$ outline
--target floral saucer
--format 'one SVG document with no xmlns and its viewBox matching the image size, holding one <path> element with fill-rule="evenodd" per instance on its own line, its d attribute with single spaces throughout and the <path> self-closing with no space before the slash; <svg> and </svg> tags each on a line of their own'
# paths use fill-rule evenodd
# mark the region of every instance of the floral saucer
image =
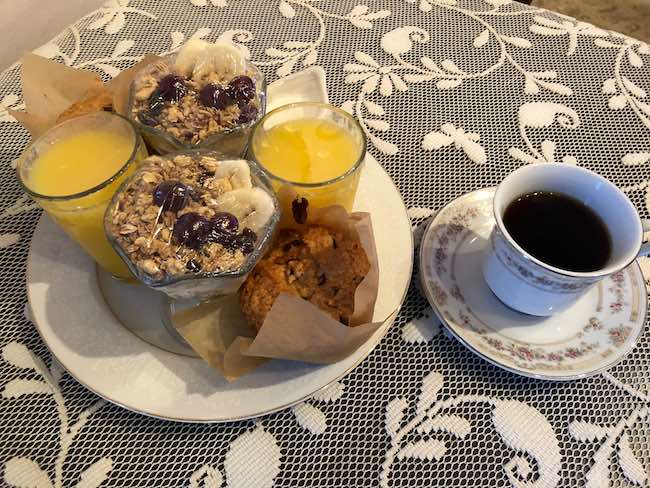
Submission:
<svg viewBox="0 0 650 488">
<path fill-rule="evenodd" d="M 550 317 L 535 317 L 517 312 L 505 306 L 490 290 L 482 276 L 482 263 L 491 230 L 495 223 L 493 216 L 492 204 L 495 188 L 489 188 L 469 193 L 451 202 L 433 218 L 423 236 L 420 252 L 420 274 L 423 290 L 436 313 L 452 334 L 474 352 L 497 366 L 525 376 L 550 380 L 573 380 L 591 375 L 615 365 L 633 348 L 643 330 L 646 316 L 647 296 L 641 272 L 637 262 L 598 283 L 566 311 Z"/>
</svg>

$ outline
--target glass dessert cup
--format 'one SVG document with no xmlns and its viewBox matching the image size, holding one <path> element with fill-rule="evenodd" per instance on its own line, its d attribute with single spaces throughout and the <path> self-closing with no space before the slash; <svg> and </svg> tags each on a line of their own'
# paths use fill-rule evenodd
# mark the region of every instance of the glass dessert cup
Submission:
<svg viewBox="0 0 650 488">
<path fill-rule="evenodd" d="M 180 140 L 166 131 L 153 126 L 143 124 L 133 113 L 133 108 L 135 104 L 135 81 L 131 85 L 129 91 L 129 99 L 127 109 L 127 115 L 138 128 L 150 149 L 161 155 L 176 151 L 197 149 L 214 150 L 225 156 L 234 157 L 243 157 L 247 150 L 250 133 L 255 124 L 264 116 L 266 108 L 266 80 L 264 74 L 254 65 L 246 60 L 246 69 L 255 83 L 257 100 L 259 104 L 259 111 L 256 117 L 251 121 L 219 132 L 211 135 L 199 143 L 191 144 Z M 168 63 L 173 65 L 176 55 L 169 55 L 161 58 Z"/>
<path fill-rule="evenodd" d="M 337 204 L 344 206 L 349 213 L 352 209 L 366 152 L 366 137 L 361 127 L 355 118 L 340 108 L 322 102 L 299 102 L 280 107 L 266 114 L 253 129 L 248 154 L 249 158 L 257 163 L 267 176 L 278 196 L 284 217 L 292 214 L 292 201 L 297 198 L 305 198 L 311 207 L 324 207 Z M 281 124 L 305 120 L 313 120 L 329 122 L 349 136 L 357 153 L 352 156 L 350 164 L 344 166 L 340 175 L 319 181 L 302 182 L 270 170 L 265 163 L 262 148 L 264 144 L 272 143 L 269 139 L 269 133 Z"/>
<path fill-rule="evenodd" d="M 107 112 L 99 112 L 70 119 L 51 128 L 30 144 L 19 158 L 17 165 L 17 176 L 23 188 L 59 226 L 91 256 L 99 266 L 116 278 L 130 278 L 131 274 L 128 268 L 116 253 L 104 234 L 104 213 L 115 192 L 126 178 L 135 171 L 138 161 L 146 156 L 146 149 L 134 125 L 127 118 Z M 100 131 L 120 139 L 129 147 L 127 151 L 129 155 L 122 161 L 115 161 L 116 172 L 100 183 L 77 193 L 49 195 L 35 191 L 33 183 L 34 168 L 39 164 L 39 159 L 57 144 L 85 131 Z M 56 177 L 75 178 L 75 174 L 65 175 L 51 174 L 53 184 Z M 93 168 L 92 161 L 88 160 L 89 170 Z"/>
<path fill-rule="evenodd" d="M 257 233 L 257 237 L 253 250 L 245 256 L 245 261 L 238 268 L 225 271 L 199 272 L 188 272 L 178 275 L 166 275 L 161 278 L 144 270 L 134 262 L 118 242 L 111 230 L 111 218 L 116 209 L 118 194 L 126 188 L 131 181 L 137 180 L 146 169 L 145 165 L 122 184 L 106 211 L 104 220 L 105 232 L 113 248 L 139 282 L 135 284 L 118 283 L 105 277 L 99 276 L 100 287 L 109 305 L 115 314 L 125 326 L 141 338 L 158 347 L 176 353 L 197 356 L 175 329 L 173 317 L 176 312 L 195 306 L 206 301 L 224 303 L 227 307 L 241 285 L 271 244 L 280 216 L 279 203 L 271 189 L 267 177 L 252 163 L 248 162 L 253 186 L 261 189 L 268 194 L 273 203 L 273 213 L 267 222 Z M 185 155 L 193 158 L 208 156 L 224 161 L 230 159 L 216 152 L 202 149 L 194 149 L 168 154 L 162 158 L 169 159 L 179 155 Z M 138 300 L 144 305 L 138 307 Z"/>
</svg>

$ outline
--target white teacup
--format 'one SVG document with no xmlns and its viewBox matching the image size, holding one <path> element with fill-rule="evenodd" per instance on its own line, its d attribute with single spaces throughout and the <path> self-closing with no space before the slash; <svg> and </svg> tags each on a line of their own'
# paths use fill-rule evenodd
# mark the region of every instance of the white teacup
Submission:
<svg viewBox="0 0 650 488">
<path fill-rule="evenodd" d="M 496 224 L 492 232 L 483 266 L 483 274 L 488 285 L 495 295 L 508 306 L 518 311 L 537 316 L 549 316 L 565 310 L 592 286 L 600 280 L 630 265 L 638 256 L 642 246 L 643 226 L 635 207 L 621 190 L 604 178 L 583 168 L 556 163 L 525 166 L 511 173 L 497 188 L 493 205 Z M 514 241 L 505 227 L 502 218 L 508 205 L 520 196 L 537 191 L 550 191 L 562 193 L 576 198 L 599 215 L 607 227 L 611 238 L 611 255 L 604 268 L 591 272 L 575 272 L 558 268 L 545 263 L 531 255 Z"/>
</svg>

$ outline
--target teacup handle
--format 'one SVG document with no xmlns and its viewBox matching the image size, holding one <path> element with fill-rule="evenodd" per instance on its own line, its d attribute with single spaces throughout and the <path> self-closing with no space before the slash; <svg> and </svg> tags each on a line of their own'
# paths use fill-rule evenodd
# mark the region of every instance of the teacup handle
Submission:
<svg viewBox="0 0 650 488">
<path fill-rule="evenodd" d="M 644 242 L 641 247 L 639 254 L 639 256 L 650 256 L 650 239 L 648 242 Z M 644 234 L 650 232 L 650 219 L 641 219 Z"/>
</svg>

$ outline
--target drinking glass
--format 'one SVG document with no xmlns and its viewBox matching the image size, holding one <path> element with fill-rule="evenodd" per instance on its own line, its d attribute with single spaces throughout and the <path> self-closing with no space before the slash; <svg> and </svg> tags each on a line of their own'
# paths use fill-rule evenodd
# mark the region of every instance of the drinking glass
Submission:
<svg viewBox="0 0 650 488">
<path fill-rule="evenodd" d="M 291 202 L 296 198 L 306 198 L 310 207 L 324 207 L 336 204 L 341 205 L 348 211 L 352 210 L 361 171 L 366 152 L 366 137 L 361 127 L 355 118 L 340 108 L 322 102 L 299 102 L 280 107 L 270 112 L 263 117 L 253 130 L 249 147 L 249 158 L 257 163 L 267 175 L 280 201 L 284 216 L 291 215 Z M 305 119 L 313 119 L 330 122 L 341 128 L 352 137 L 358 151 L 351 159 L 351 164 L 343 174 L 328 180 L 307 183 L 286 179 L 279 175 L 274 174 L 266 168 L 264 159 L 260 157 L 260 147 L 267 139 L 269 131 L 280 124 Z"/>
<path fill-rule="evenodd" d="M 63 229 L 74 240 L 104 269 L 117 278 L 130 278 L 131 274 L 128 268 L 109 243 L 104 232 L 104 213 L 113 195 L 120 185 L 136 168 L 138 161 L 146 157 L 146 150 L 134 125 L 126 117 L 106 112 L 99 112 L 70 119 L 51 128 L 30 144 L 19 158 L 17 166 L 17 176 L 24 189 Z M 65 195 L 47 195 L 36 192 L 32 187 L 31 175 L 35 166 L 39 164 L 39 158 L 54 145 L 63 140 L 80 132 L 94 129 L 109 132 L 125 139 L 132 148 L 128 157 L 118 165 L 119 169 L 111 176 L 95 186 L 73 194 Z M 87 169 L 92 170 L 93 161 L 89 157 Z M 70 178 L 75 178 L 75 174 L 65 175 Z"/>
<path fill-rule="evenodd" d="M 235 157 L 242 157 L 246 152 L 252 127 L 264 115 L 266 108 L 266 80 L 263 73 L 254 65 L 246 60 L 246 70 L 256 85 L 256 95 L 260 108 L 259 112 L 256 118 L 247 123 L 237 125 L 231 128 L 220 131 L 209 136 L 201 142 L 194 144 L 183 142 L 165 130 L 144 124 L 133 114 L 133 108 L 135 104 L 135 87 L 133 82 L 130 87 L 127 115 L 141 132 L 150 149 L 161 155 L 176 151 L 197 149 L 214 150 L 226 156 Z M 177 55 L 173 54 L 163 57 L 164 61 L 170 65 L 174 64 Z"/>
<path fill-rule="evenodd" d="M 144 284 L 158 291 L 164 292 L 173 300 L 194 300 L 203 301 L 218 296 L 232 295 L 236 292 L 257 263 L 269 248 L 273 240 L 279 219 L 280 210 L 278 202 L 268 183 L 268 179 L 254 164 L 249 162 L 252 182 L 255 188 L 260 188 L 270 196 L 275 210 L 266 224 L 257 231 L 257 238 L 253 251 L 247 255 L 245 261 L 239 268 L 227 271 L 197 272 L 188 272 L 179 276 L 167 275 L 161 278 L 146 272 L 131 259 L 128 252 L 122 247 L 111 231 L 111 219 L 119 211 L 118 202 L 118 197 L 129 185 L 131 181 L 140 179 L 145 172 L 149 169 L 145 161 L 140 169 L 127 179 L 112 200 L 106 212 L 104 223 L 105 232 L 111 245 L 131 271 L 132 275 Z M 204 156 L 209 156 L 221 161 L 227 160 L 227 157 L 213 151 L 201 149 L 194 149 L 169 153 L 161 157 L 165 159 L 171 159 L 179 155 L 183 155 L 193 159 L 198 159 Z"/>
</svg>

